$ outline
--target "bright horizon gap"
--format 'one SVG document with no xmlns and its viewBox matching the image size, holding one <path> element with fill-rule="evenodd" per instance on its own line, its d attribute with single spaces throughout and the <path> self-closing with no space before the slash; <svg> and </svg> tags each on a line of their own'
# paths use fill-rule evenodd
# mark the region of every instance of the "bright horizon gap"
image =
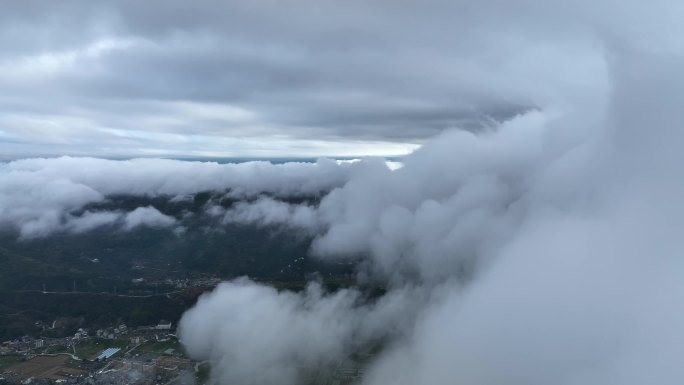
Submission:
<svg viewBox="0 0 684 385">
<path fill-rule="evenodd" d="M 407 155 L 419 148 L 422 144 L 414 143 L 370 142 L 363 141 L 345 142 L 312 142 L 294 140 L 290 142 L 265 141 L 260 144 L 258 140 L 240 140 L 239 146 L 234 145 L 235 140 L 231 138 L 224 138 L 219 141 L 196 144 L 193 148 L 205 148 L 201 150 L 188 150 L 181 147 L 176 148 L 167 146 L 137 148 L 133 150 L 128 148 L 96 148 L 92 150 L 54 148 L 50 146 L 41 146 L 25 144 L 9 144 L 5 150 L 0 152 L 0 160 L 7 161 L 19 159 L 42 157 L 50 158 L 63 156 L 82 157 L 89 157 L 109 159 L 156 158 L 179 159 L 212 159 L 243 158 L 261 159 L 274 158 L 353 158 L 376 157 L 399 157 Z"/>
</svg>

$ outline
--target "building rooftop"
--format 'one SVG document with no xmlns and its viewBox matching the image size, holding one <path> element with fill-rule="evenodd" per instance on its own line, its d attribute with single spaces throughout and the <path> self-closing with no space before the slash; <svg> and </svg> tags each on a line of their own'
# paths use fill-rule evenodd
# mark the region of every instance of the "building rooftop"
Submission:
<svg viewBox="0 0 684 385">
<path fill-rule="evenodd" d="M 117 353 L 122 349 L 119 348 L 108 348 L 106 349 L 95 359 L 100 360 L 107 359 L 111 357 Z"/>
</svg>

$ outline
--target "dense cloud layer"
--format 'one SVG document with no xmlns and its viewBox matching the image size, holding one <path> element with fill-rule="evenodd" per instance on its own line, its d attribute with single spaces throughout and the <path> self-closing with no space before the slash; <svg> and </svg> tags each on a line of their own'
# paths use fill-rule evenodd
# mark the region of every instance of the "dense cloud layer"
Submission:
<svg viewBox="0 0 684 385">
<path fill-rule="evenodd" d="M 561 132 L 570 125 L 534 112 L 502 125 L 496 133 L 477 136 L 461 132 L 443 135 L 405 159 L 404 167 L 396 171 L 368 168 L 325 197 L 318 208 L 265 200 L 243 205 L 225 215 L 233 220 L 260 224 L 277 223 L 321 231 L 312 251 L 323 258 L 369 257 L 358 279 L 386 282 L 402 311 L 398 315 L 403 322 L 367 373 L 365 384 L 467 383 L 478 384 L 641 384 L 647 382 L 675 385 L 684 374 L 676 361 L 683 354 L 682 301 L 680 230 L 684 213 L 676 202 L 684 187 L 675 167 L 680 139 L 676 109 L 655 109 L 627 95 L 616 97 L 603 118 L 604 130 Z M 361 333 L 366 323 L 381 322 L 382 316 L 372 309 L 359 315 L 354 308 L 335 305 L 337 301 L 325 296 L 312 300 L 309 295 L 277 294 L 268 288 L 260 300 L 231 301 L 244 296 L 241 290 L 227 285 L 201 301 L 181 322 L 183 341 L 197 357 L 210 359 L 217 383 L 295 384 L 326 359 L 345 362 L 350 337 L 358 347 L 384 335 L 382 327 L 369 335 Z M 659 66 L 637 75 L 616 70 L 615 81 L 629 89 L 642 89 L 658 77 Z M 243 331 L 234 320 L 237 314 L 251 320 L 263 319 L 284 322 L 271 333 L 254 335 L 255 321 Z M 641 130 L 638 122 L 621 116 L 633 112 L 667 114 L 653 117 L 664 124 L 652 130 Z M 407 286 L 427 293 L 420 300 L 402 294 Z M 658 91 L 680 93 L 666 82 Z M 635 148 L 645 157 L 641 161 L 632 160 Z M 213 336 L 211 343 L 196 336 L 196 332 Z M 323 348 L 306 344 L 320 339 Z M 272 302 L 267 307 L 259 305 L 266 297 Z M 306 308 L 288 304 L 306 301 Z M 309 333 L 295 333 L 303 325 Z M 266 378 L 262 368 L 273 368 Z M 227 315 L 215 318 L 219 309 Z M 397 328 L 391 321 L 384 326 Z"/>
<path fill-rule="evenodd" d="M 361 293 L 352 289 L 343 289 L 333 294 L 326 294 L 318 283 L 311 283 L 303 293 L 279 292 L 272 288 L 256 284 L 245 279 L 220 284 L 212 293 L 201 297 L 197 305 L 184 316 L 181 330 L 189 353 L 196 358 L 211 362 L 214 377 L 224 383 L 259 384 L 293 384 L 306 375 L 315 375 L 318 370 L 333 369 L 350 354 L 373 346 L 394 335 L 411 320 L 403 315 L 412 309 L 406 305 L 417 303 L 423 293 L 412 291 L 403 291 L 389 294 L 373 305 L 364 304 Z M 207 313 L 213 313 L 213 317 L 206 317 Z"/>
<path fill-rule="evenodd" d="M 101 203 L 116 195 L 143 196 L 165 196 L 171 199 L 183 199 L 199 192 L 209 191 L 235 198 L 253 197 L 262 194 L 283 197 L 317 196 L 345 183 L 350 174 L 369 166 L 375 161 L 357 162 L 344 162 L 322 159 L 315 163 L 298 163 L 274 164 L 267 162 L 251 162 L 235 164 L 221 164 L 209 162 L 193 162 L 157 159 L 138 159 L 119 161 L 90 158 L 75 158 L 63 157 L 52 159 L 26 159 L 0 164 L 0 225 L 5 229 L 10 228 L 18 231 L 22 237 L 42 236 L 57 231 L 81 232 L 109 224 L 121 224 L 126 231 L 141 225 L 154 226 L 172 226 L 176 220 L 151 207 L 139 207 L 129 213 L 87 210 L 88 204 Z M 384 162 L 378 161 L 383 167 L 387 167 Z"/>
<path fill-rule="evenodd" d="M 105 3 L 82 0 L 67 0 L 56 4 L 29 0 L 0 3 L 0 124 L 1 156 L 18 157 L 30 155 L 151 156 L 276 156 L 280 155 L 345 156 L 402 154 L 447 128 L 481 129 L 533 107 L 546 107 L 578 89 L 599 88 L 604 68 L 590 30 L 571 34 L 565 29 L 545 29 L 543 34 L 520 29 L 516 22 L 522 19 L 541 24 L 566 7 L 540 6 L 537 1 L 489 1 L 484 4 L 431 0 L 429 5 L 416 1 L 248 1 L 209 1 L 197 4 L 179 0 L 165 1 L 164 6 L 132 0 Z"/>
<path fill-rule="evenodd" d="M 522 114 L 485 133 L 450 132 L 441 135 L 404 159 L 404 167 L 396 171 L 369 167 L 323 198 L 317 208 L 262 200 L 225 213 L 227 219 L 318 229 L 312 252 L 323 258 L 354 258 L 362 261 L 359 281 L 384 282 L 394 300 L 405 304 L 404 320 L 368 368 L 363 384 L 561 384 L 678 384 L 684 376 L 679 360 L 684 353 L 682 259 L 681 231 L 684 226 L 684 207 L 679 202 L 684 191 L 681 175 L 684 85 L 678 71 L 684 63 L 684 44 L 678 19 L 684 15 L 681 3 L 665 1 L 645 4 L 606 1 L 579 6 L 563 2 L 516 10 L 496 1 L 486 1 L 487 9 L 528 33 L 529 44 L 565 33 L 580 36 L 589 28 L 600 37 L 608 76 L 597 81 L 609 88 L 561 89 L 566 103 Z M 372 341 L 356 320 L 341 325 L 326 320 L 354 317 L 355 309 L 334 306 L 334 297 L 317 297 L 314 305 L 299 307 L 288 304 L 310 300 L 310 294 L 263 294 L 274 302 L 264 311 L 259 301 L 233 302 L 242 288 L 226 285 L 201 301 L 182 321 L 181 337 L 191 352 L 212 362 L 216 383 L 230 383 L 239 374 L 242 384 L 295 384 L 304 377 L 294 377 L 290 359 L 306 353 L 306 348 L 293 353 L 287 327 L 262 339 L 257 334 L 242 338 L 243 329 L 233 329 L 235 313 L 251 319 L 307 319 L 292 323 L 326 325 L 298 340 L 305 344 L 320 335 L 325 342 L 344 348 L 351 334 L 359 345 Z M 241 347 L 264 346 L 268 360 L 251 353 L 246 366 L 233 359 Z M 309 358 L 342 360 L 346 358 L 340 350 L 328 351 L 316 347 Z M 281 368 L 273 379 L 260 376 L 264 367 Z M 420 300 L 402 294 L 409 287 L 425 293 Z M 543 20 L 535 23 L 519 15 L 530 10 Z M 360 324 L 383 318 L 371 309 Z M 217 337 L 210 345 L 196 333 Z M 220 310 L 226 323 L 210 319 Z M 497 29 L 502 39 L 509 30 Z"/>
</svg>

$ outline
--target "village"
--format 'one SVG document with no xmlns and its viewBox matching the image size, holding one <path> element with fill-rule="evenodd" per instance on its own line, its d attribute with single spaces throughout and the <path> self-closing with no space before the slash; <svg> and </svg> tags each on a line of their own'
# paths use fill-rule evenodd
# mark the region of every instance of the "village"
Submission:
<svg viewBox="0 0 684 385">
<path fill-rule="evenodd" d="M 27 336 L 0 343 L 0 384 L 61 384 L 114 385 L 135 384 L 140 385 L 186 383 L 204 383 L 208 375 L 208 365 L 191 360 L 186 357 L 175 333 L 174 325 L 170 322 L 162 320 L 156 325 L 130 328 L 123 324 L 95 330 L 80 329 L 72 336 L 61 338 L 36 338 Z"/>
</svg>

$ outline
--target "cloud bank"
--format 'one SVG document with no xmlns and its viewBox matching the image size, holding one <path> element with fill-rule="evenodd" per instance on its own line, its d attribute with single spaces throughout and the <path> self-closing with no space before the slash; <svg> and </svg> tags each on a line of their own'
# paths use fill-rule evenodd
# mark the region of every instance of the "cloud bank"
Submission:
<svg viewBox="0 0 684 385">
<path fill-rule="evenodd" d="M 272 288 L 256 284 L 244 278 L 221 284 L 211 293 L 200 298 L 198 304 L 183 317 L 183 340 L 192 342 L 186 345 L 189 353 L 198 359 L 209 360 L 212 364 L 213 376 L 223 382 L 248 383 L 295 383 L 305 375 L 315 375 L 317 370 L 332 369 L 349 354 L 393 335 L 406 321 L 401 315 L 408 310 L 405 306 L 407 297 L 418 299 L 419 293 L 403 292 L 401 301 L 396 294 L 388 295 L 373 305 L 363 303 L 361 293 L 352 289 L 344 289 L 332 294 L 324 292 L 318 283 L 311 283 L 303 293 L 279 292 Z M 214 312 L 214 317 L 206 317 L 206 312 Z"/>
<path fill-rule="evenodd" d="M 212 191 L 235 199 L 259 196 L 263 194 L 278 197 L 317 196 L 343 184 L 355 170 L 364 168 L 368 162 L 341 162 L 325 159 L 312 163 L 273 164 L 269 162 L 250 162 L 234 164 L 221 164 L 210 162 L 194 162 L 159 159 L 137 159 L 122 161 L 88 158 L 61 157 L 46 159 L 26 159 L 0 164 L 0 225 L 4 228 L 18 231 L 21 236 L 27 238 L 46 235 L 58 231 L 82 232 L 108 224 L 120 224 L 126 231 L 138 226 L 172 226 L 176 220 L 151 207 L 139 207 L 129 212 L 93 211 L 88 209 L 88 205 L 104 202 L 118 195 L 155 197 L 162 196 L 172 199 L 182 199 L 200 192 Z"/>
<path fill-rule="evenodd" d="M 605 92 L 568 93 L 565 105 L 523 113 L 484 133 L 446 132 L 404 159 L 400 170 L 367 167 L 324 197 L 316 207 L 265 201 L 250 202 L 227 214 L 230 219 L 317 229 L 312 253 L 326 259 L 353 259 L 359 261 L 358 283 L 381 283 L 404 311 L 397 314 L 403 323 L 384 323 L 395 332 L 382 343 L 382 349 L 368 365 L 361 382 L 368 385 L 457 383 L 470 384 L 677 384 L 684 375 L 684 368 L 677 362 L 684 352 L 682 258 L 681 230 L 684 226 L 684 206 L 678 203 L 684 190 L 680 171 L 684 90 L 677 68 L 684 64 L 684 43 L 672 37 L 681 29 L 671 15 L 683 15 L 680 3 L 663 1 L 648 5 L 605 1 L 585 7 L 562 2 L 549 2 L 568 18 L 549 18 L 560 31 L 580 34 L 588 28 L 600 37 L 606 67 Z M 289 304 L 312 300 L 310 294 L 271 293 L 238 303 L 243 283 L 226 285 L 201 300 L 181 321 L 181 336 L 189 351 L 212 362 L 215 383 L 294 384 L 306 380 L 306 373 L 290 360 L 316 367 L 312 359 L 343 362 L 352 356 L 344 351 L 351 337 L 359 347 L 383 334 L 384 328 L 364 335 L 364 324 L 384 319 L 372 307 L 385 298 L 361 300 L 369 309 L 357 322 L 355 308 L 336 306 L 335 293 L 314 298 L 315 305 L 297 307 Z M 240 329 L 239 318 L 295 321 L 263 336 Z M 539 25 L 527 26 L 516 11 L 494 1 L 484 3 L 504 7 L 507 17 L 533 36 Z M 288 332 L 313 323 L 309 333 L 293 343 Z M 246 355 L 249 366 L 235 358 L 240 346 L 259 350 Z M 319 337 L 338 350 L 308 346 Z M 538 15 L 551 16 L 549 7 L 531 7 Z M 408 288 L 424 293 L 418 298 L 404 294 Z M 659 25 L 643 22 L 645 15 L 656 17 Z M 196 334 L 213 335 L 211 344 Z M 263 367 L 277 371 L 263 377 Z M 264 298 L 274 301 L 262 308 Z M 217 310 L 225 315 L 214 320 Z"/>
</svg>

